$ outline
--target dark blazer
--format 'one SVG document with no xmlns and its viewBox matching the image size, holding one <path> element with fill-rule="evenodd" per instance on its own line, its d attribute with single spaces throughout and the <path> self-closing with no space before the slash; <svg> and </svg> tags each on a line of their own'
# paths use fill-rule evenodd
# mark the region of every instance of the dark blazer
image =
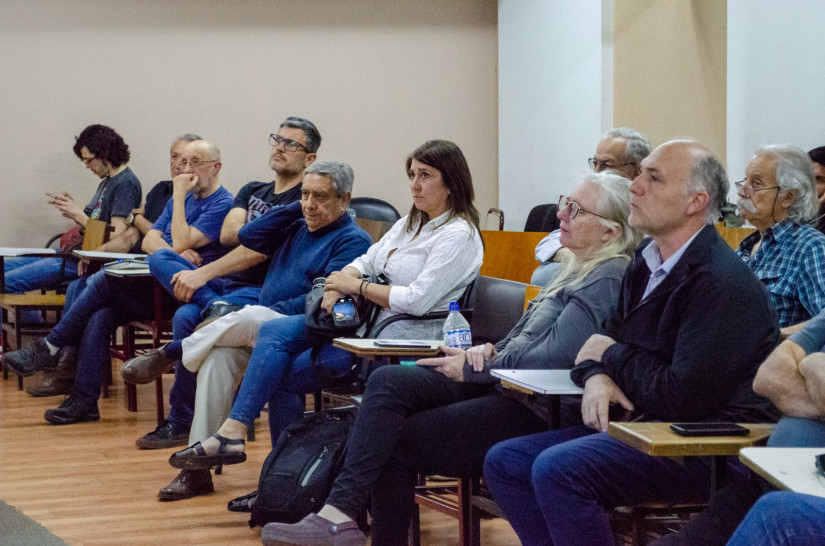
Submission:
<svg viewBox="0 0 825 546">
<path fill-rule="evenodd" d="M 779 342 L 779 332 L 776 315 L 766 290 L 746 265 L 722 239 L 713 226 L 706 226 L 700 232 L 668 275 L 644 302 L 640 301 L 646 287 L 650 273 L 641 251 L 649 241 L 639 248 L 624 277 L 617 312 L 607 333 L 618 342 L 606 350 L 600 362 L 592 360 L 583 362 L 571 372 L 571 377 L 580 387 L 592 374 L 603 373 L 611 377 L 647 420 L 682 421 L 733 421 L 746 422 L 773 421 L 780 415 L 770 402 L 753 391 L 752 382 L 758 367 Z"/>
</svg>

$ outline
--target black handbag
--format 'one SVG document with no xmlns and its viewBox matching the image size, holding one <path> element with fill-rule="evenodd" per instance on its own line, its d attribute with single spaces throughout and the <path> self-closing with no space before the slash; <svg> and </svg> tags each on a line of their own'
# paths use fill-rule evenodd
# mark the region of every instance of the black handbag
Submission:
<svg viewBox="0 0 825 546">
<path fill-rule="evenodd" d="M 353 301 L 358 317 L 357 323 L 342 326 L 335 323 L 333 316 L 321 307 L 324 294 L 325 277 L 315 279 L 312 290 L 307 294 L 305 308 L 305 317 L 307 330 L 318 339 L 325 341 L 329 341 L 337 337 L 352 337 L 365 323 L 368 332 L 375 321 L 382 307 L 362 297 Z M 371 283 L 375 284 L 388 285 L 387 279 L 382 275 L 375 275 L 366 279 Z"/>
</svg>

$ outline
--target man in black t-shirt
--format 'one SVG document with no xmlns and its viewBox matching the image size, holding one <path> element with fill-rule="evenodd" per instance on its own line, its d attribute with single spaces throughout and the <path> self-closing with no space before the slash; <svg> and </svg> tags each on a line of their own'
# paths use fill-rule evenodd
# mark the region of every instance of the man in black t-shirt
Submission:
<svg viewBox="0 0 825 546">
<path fill-rule="evenodd" d="M 257 304 L 261 287 L 269 265 L 264 256 L 251 251 L 252 255 L 232 253 L 204 267 L 189 269 L 184 263 L 172 279 L 174 296 L 185 304 L 176 313 L 173 320 L 174 340 L 180 340 L 189 336 L 204 316 L 219 316 L 249 304 Z M 310 121 L 296 117 L 288 117 L 270 137 L 271 150 L 269 164 L 275 174 L 274 182 L 250 182 L 239 191 L 232 208 L 225 218 L 221 232 L 221 244 L 233 246 L 239 245 L 238 232 L 245 224 L 257 218 L 273 207 L 282 206 L 299 200 L 301 195 L 301 181 L 304 169 L 315 161 L 321 138 L 317 129 Z M 175 382 L 170 393 L 170 412 L 167 419 L 154 430 L 136 441 L 137 447 L 145 449 L 160 449 L 186 445 L 194 409 L 196 382 L 196 374 L 187 370 L 178 362 L 175 367 Z M 175 480 L 170 486 L 173 490 L 164 492 L 163 498 L 167 500 L 186 498 L 211 485 L 211 477 L 207 474 Z M 203 309 L 190 302 L 195 291 L 208 283 L 210 288 L 221 295 Z M 238 269 L 236 259 L 245 260 L 248 268 L 238 273 L 226 275 L 229 270 Z M 158 354 L 158 358 L 167 358 L 161 350 Z M 170 361 L 178 360 L 176 354 Z"/>
</svg>

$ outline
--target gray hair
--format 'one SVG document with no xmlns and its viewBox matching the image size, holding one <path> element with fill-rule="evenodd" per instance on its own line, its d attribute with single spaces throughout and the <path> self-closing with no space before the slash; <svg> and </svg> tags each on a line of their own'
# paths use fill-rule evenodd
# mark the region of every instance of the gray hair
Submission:
<svg viewBox="0 0 825 546">
<path fill-rule="evenodd" d="M 725 169 L 713 155 L 709 154 L 700 157 L 691 168 L 685 194 L 692 195 L 704 191 L 708 194 L 708 203 L 705 213 L 705 220 L 707 224 L 712 224 L 719 220 L 722 208 L 726 202 L 729 186 L 729 182 Z"/>
<path fill-rule="evenodd" d="M 624 154 L 624 161 L 627 163 L 633 163 L 639 165 L 643 159 L 651 153 L 652 147 L 646 135 L 634 129 L 627 127 L 617 127 L 608 131 L 602 136 L 602 140 L 610 138 L 622 138 L 626 140 L 626 146 Z"/>
<path fill-rule="evenodd" d="M 798 197 L 788 210 L 788 219 L 797 224 L 803 224 L 811 222 L 817 215 L 819 208 L 813 172 L 813 165 L 809 155 L 799 148 L 789 144 L 769 144 L 762 145 L 755 151 L 754 156 L 767 156 L 776 159 L 776 171 L 775 176 L 778 186 L 785 191 L 796 191 Z"/>
<path fill-rule="evenodd" d="M 204 140 L 201 137 L 193 133 L 186 133 L 177 137 L 173 143 L 173 144 L 180 141 L 191 142 L 200 140 Z"/>
<path fill-rule="evenodd" d="M 295 116 L 288 116 L 281 124 L 279 128 L 287 127 L 301 130 L 304 132 L 306 141 L 306 147 L 309 153 L 316 153 L 321 144 L 321 136 L 315 125 L 310 120 Z"/>
<path fill-rule="evenodd" d="M 354 181 L 354 174 L 352 169 L 348 164 L 334 161 L 315 161 L 303 171 L 306 174 L 312 173 L 329 177 L 332 187 L 335 192 L 337 197 L 341 197 L 344 193 L 351 193 Z"/>
</svg>

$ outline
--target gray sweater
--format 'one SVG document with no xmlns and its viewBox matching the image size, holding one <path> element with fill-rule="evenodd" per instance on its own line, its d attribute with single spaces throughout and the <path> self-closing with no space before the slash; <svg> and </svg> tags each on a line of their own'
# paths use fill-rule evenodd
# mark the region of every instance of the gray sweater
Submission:
<svg viewBox="0 0 825 546">
<path fill-rule="evenodd" d="M 607 320 L 613 313 L 616 307 L 622 278 L 629 261 L 622 258 L 613 258 L 601 264 L 579 283 L 562 288 L 556 294 L 537 303 L 532 303 L 505 339 L 496 344 L 497 355 L 487 361 L 484 372 L 475 372 L 465 362 L 464 381 L 477 383 L 494 383 L 499 380 L 491 376 L 490 369 L 496 368 L 511 369 L 570 369 L 580 348 L 592 334 L 604 333 Z"/>
</svg>

